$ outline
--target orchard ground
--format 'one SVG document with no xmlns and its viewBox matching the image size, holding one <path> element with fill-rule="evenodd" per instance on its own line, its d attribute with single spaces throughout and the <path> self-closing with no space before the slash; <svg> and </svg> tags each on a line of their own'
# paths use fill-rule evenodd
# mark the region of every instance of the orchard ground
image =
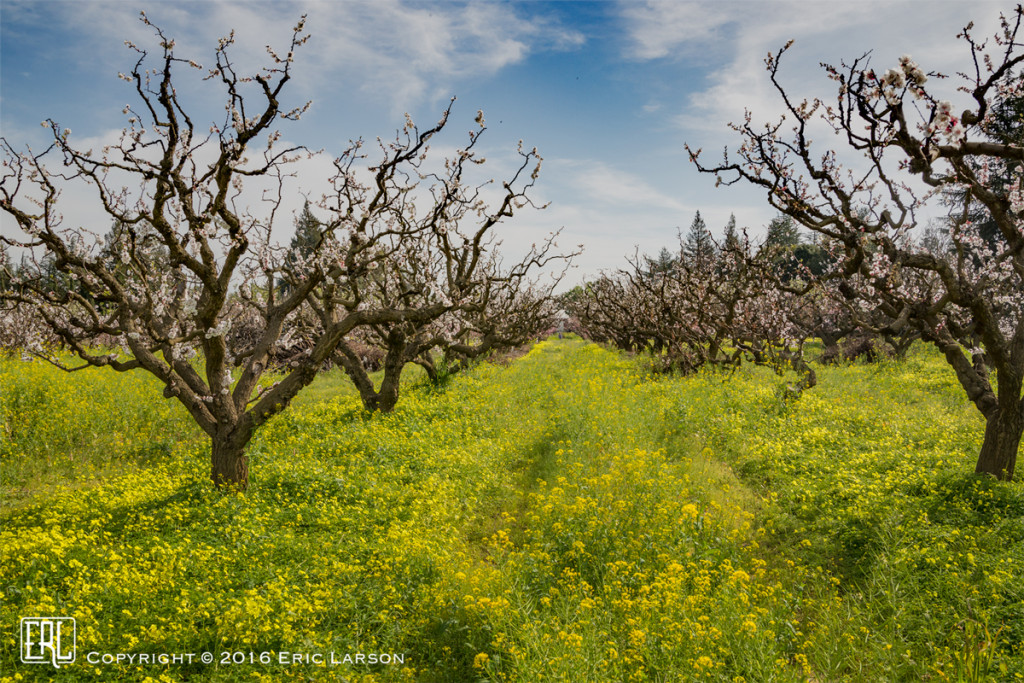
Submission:
<svg viewBox="0 0 1024 683">
<path fill-rule="evenodd" d="M 413 377 L 393 415 L 368 415 L 340 375 L 324 374 L 292 407 L 260 429 L 250 446 L 252 481 L 245 495 L 223 495 L 210 485 L 208 445 L 179 406 L 163 399 L 152 377 L 95 370 L 69 375 L 37 362 L 0 361 L 3 603 L 0 607 L 1 680 L 694 681 L 977 681 L 1024 679 L 1024 486 L 972 476 L 984 424 L 940 356 L 920 346 L 904 362 L 818 368 L 819 386 L 787 401 L 783 379 L 759 367 L 684 377 L 652 376 L 642 362 L 577 340 L 548 340 L 507 366 L 483 364 L 438 390 Z M 63 667 L 19 663 L 19 619 L 30 616 L 75 617 L 78 659 Z M 194 653 L 192 664 L 108 664 L 89 653 Z"/>
</svg>

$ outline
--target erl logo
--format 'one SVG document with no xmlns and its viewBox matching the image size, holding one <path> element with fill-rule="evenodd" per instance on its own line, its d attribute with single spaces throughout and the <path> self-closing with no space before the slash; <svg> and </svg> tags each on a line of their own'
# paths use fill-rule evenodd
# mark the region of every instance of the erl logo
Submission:
<svg viewBox="0 0 1024 683">
<path fill-rule="evenodd" d="M 21 663 L 51 663 L 55 668 L 75 662 L 76 652 L 76 623 L 73 617 L 23 617 L 20 622 L 21 646 Z"/>
</svg>

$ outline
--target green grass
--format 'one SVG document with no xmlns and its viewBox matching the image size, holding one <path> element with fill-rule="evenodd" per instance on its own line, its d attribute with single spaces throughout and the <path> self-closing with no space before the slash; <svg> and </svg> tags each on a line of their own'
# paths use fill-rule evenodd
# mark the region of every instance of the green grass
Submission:
<svg viewBox="0 0 1024 683">
<path fill-rule="evenodd" d="M 919 347 L 905 363 L 853 364 L 819 371 L 820 384 L 792 405 L 780 404 L 765 383 L 740 375 L 715 392 L 709 386 L 699 420 L 708 424 L 709 447 L 765 500 L 761 520 L 766 550 L 807 566 L 822 566 L 840 582 L 840 603 L 816 617 L 834 637 L 821 639 L 809 655 L 824 680 L 990 680 L 1021 676 L 1022 593 L 1019 582 L 1024 551 L 1019 514 L 1024 497 L 1019 483 L 1002 484 L 972 475 L 984 424 L 940 358 Z M 980 677 L 970 678 L 966 671 L 981 658 L 989 667 Z M 994 639 L 978 638 L 987 628 Z"/>
<path fill-rule="evenodd" d="M 905 681 L 1012 680 L 1024 674 L 1023 487 L 970 476 L 983 425 L 939 357 L 916 348 L 906 362 L 818 368 L 819 385 L 794 402 L 779 399 L 782 379 L 758 368 L 685 377 L 651 377 L 638 362 L 575 340 L 548 341 L 507 367 L 482 365 L 438 391 L 411 374 L 395 414 L 367 416 L 341 372 L 322 374 L 291 408 L 260 429 L 251 447 L 252 483 L 246 495 L 219 495 L 208 482 L 208 445 L 146 377 L 87 371 L 68 376 L 35 364 L 0 361 L 5 499 L 0 540 L 5 588 L 0 645 L 3 680 L 137 680 L 588 681 Z M 63 669 L 17 664 L 18 618 L 33 615 L 76 616 L 79 660 Z M 256 652 L 256 663 L 171 666 L 89 665 L 88 652 L 205 652 Z M 259 654 L 285 652 L 402 653 L 404 664 L 259 664 Z"/>
<path fill-rule="evenodd" d="M 176 444 L 198 438 L 201 432 L 179 403 L 160 398 L 161 385 L 157 380 L 143 373 L 122 374 L 106 369 L 91 369 L 68 374 L 42 361 L 24 362 L 9 358 L 0 358 L 0 495 L 6 507 L 59 486 L 77 486 L 91 484 L 122 472 L 146 467 L 167 459 Z"/>
</svg>

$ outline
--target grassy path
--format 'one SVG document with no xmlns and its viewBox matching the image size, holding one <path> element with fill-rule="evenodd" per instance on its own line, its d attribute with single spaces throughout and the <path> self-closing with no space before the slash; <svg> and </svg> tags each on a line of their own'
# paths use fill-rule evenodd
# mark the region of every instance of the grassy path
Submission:
<svg viewBox="0 0 1024 683">
<path fill-rule="evenodd" d="M 759 558 L 748 508 L 754 501 L 720 464 L 704 459 L 692 426 L 677 421 L 681 405 L 672 382 L 652 382 L 628 362 L 592 346 L 544 344 L 510 371 L 509 385 L 540 394 L 529 403 L 536 419 L 544 420 L 548 439 L 526 471 L 547 475 L 525 482 L 525 500 L 490 541 L 490 568 L 479 571 L 478 588 L 464 596 L 463 618 L 475 620 L 474 632 L 489 634 L 473 661 L 480 674 L 507 680 L 712 680 L 722 676 L 752 680 L 802 680 L 800 625 L 788 602 L 794 597 L 774 581 L 764 561 Z"/>
</svg>

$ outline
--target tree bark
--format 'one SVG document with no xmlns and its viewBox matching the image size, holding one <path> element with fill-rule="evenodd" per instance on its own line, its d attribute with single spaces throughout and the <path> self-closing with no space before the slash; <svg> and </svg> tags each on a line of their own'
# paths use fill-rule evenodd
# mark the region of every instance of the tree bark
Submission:
<svg viewBox="0 0 1024 683">
<path fill-rule="evenodd" d="M 211 478 L 215 486 L 219 489 L 227 489 L 241 492 L 246 490 L 248 485 L 249 463 L 246 448 L 249 439 L 241 437 L 239 430 L 215 434 L 212 440 L 212 465 Z"/>
<path fill-rule="evenodd" d="M 842 357 L 842 352 L 839 343 L 839 337 L 827 333 L 822 330 L 818 332 L 822 343 L 822 352 L 818 360 L 824 364 L 833 364 L 838 362 Z"/>
<path fill-rule="evenodd" d="M 387 351 L 383 366 L 384 376 L 379 390 L 375 389 L 374 385 L 360 359 L 343 340 L 335 351 L 335 357 L 357 388 L 366 411 L 371 412 L 379 411 L 386 413 L 393 410 L 399 398 L 401 374 L 406 360 L 407 343 L 404 335 L 397 331 L 392 331 L 387 338 Z"/>
<path fill-rule="evenodd" d="M 891 346 L 895 358 L 900 361 L 905 360 L 907 352 L 919 337 L 914 335 L 904 335 L 900 336 L 892 335 L 885 335 L 885 341 Z"/>
<path fill-rule="evenodd" d="M 397 403 L 399 397 L 400 379 L 406 360 L 406 341 L 403 335 L 394 332 L 388 336 L 388 352 L 385 358 L 384 367 L 384 375 L 380 388 L 376 396 L 376 409 L 384 413 L 388 413 L 392 411 Z"/>
<path fill-rule="evenodd" d="M 1024 429 L 1024 415 L 1021 408 L 1021 402 L 1017 401 L 1017 406 L 1001 407 L 987 417 L 983 443 L 975 470 L 977 474 L 989 474 L 1008 481 L 1013 479 L 1015 465 L 1017 454 Z"/>
<path fill-rule="evenodd" d="M 437 385 L 439 381 L 439 374 L 437 368 L 432 359 L 428 356 L 419 356 L 413 361 L 424 369 L 427 374 L 429 382 L 433 385 Z"/>
</svg>

